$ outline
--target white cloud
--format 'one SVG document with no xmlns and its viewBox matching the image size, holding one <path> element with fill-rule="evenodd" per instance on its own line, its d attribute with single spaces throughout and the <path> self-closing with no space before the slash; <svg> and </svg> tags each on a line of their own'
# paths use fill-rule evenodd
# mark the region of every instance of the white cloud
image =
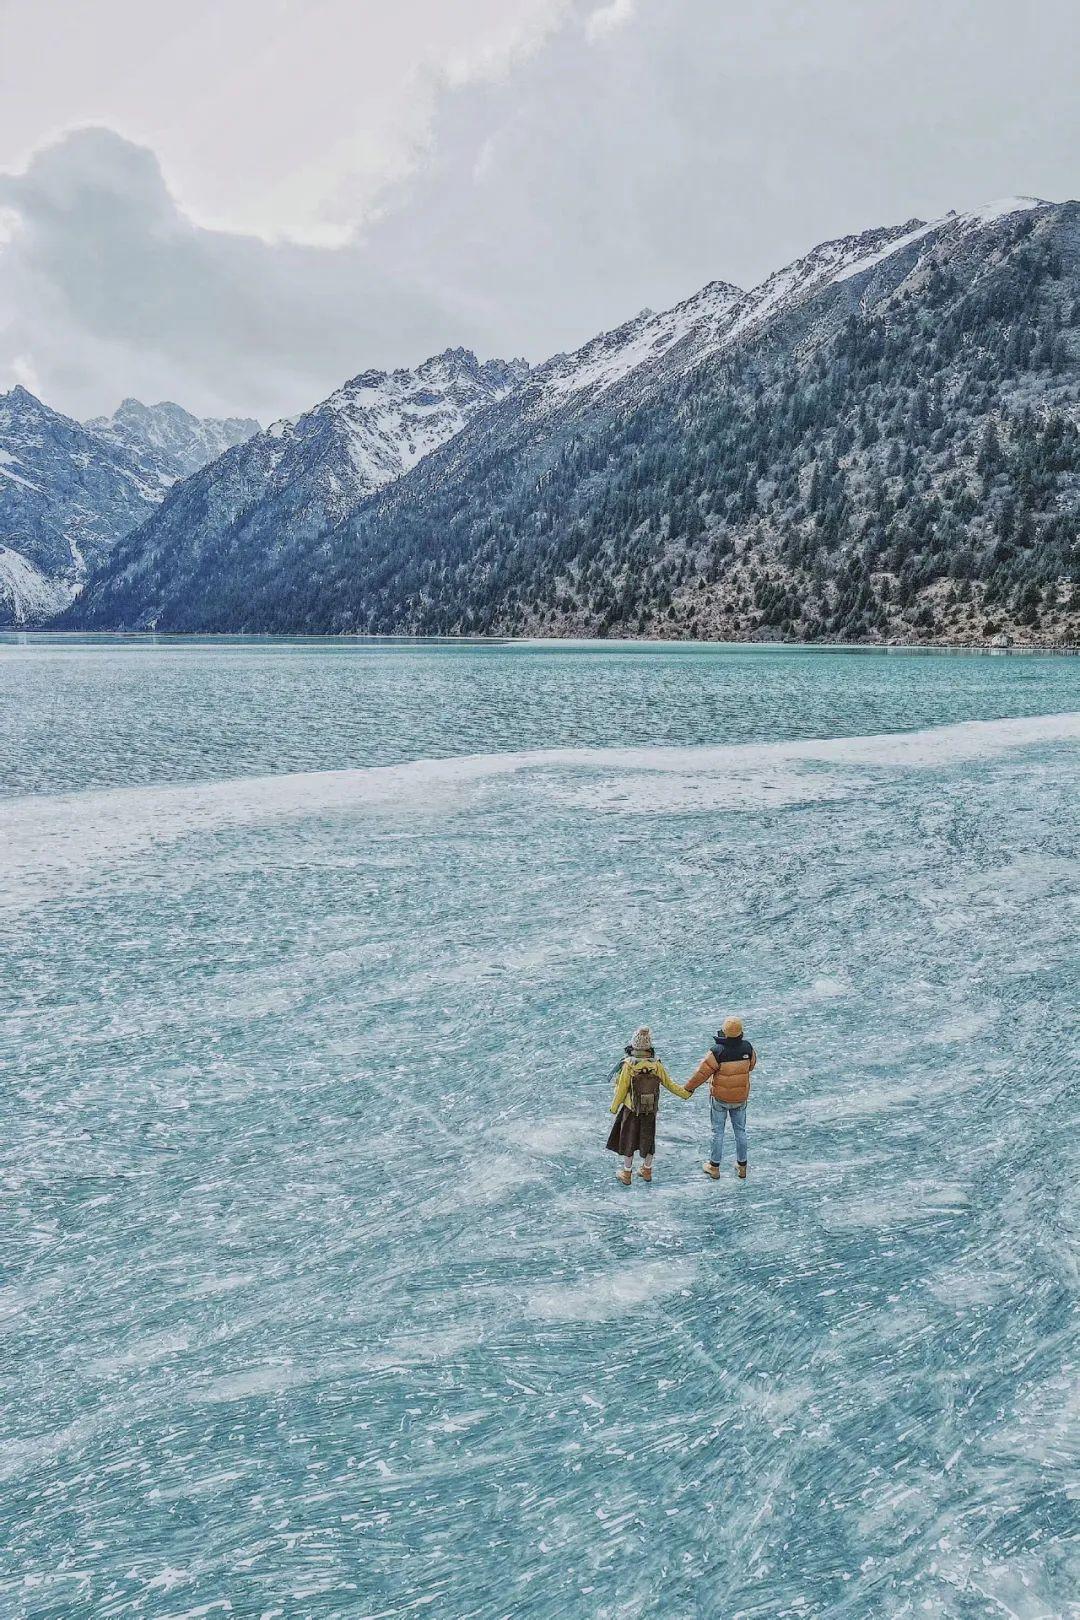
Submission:
<svg viewBox="0 0 1080 1620">
<path fill-rule="evenodd" d="M 30 356 L 19 354 L 14 354 L 11 359 L 10 372 L 13 382 L 26 388 L 29 392 L 40 395 L 42 385 Z"/>
<path fill-rule="evenodd" d="M 34 368 L 45 399 L 82 415 L 113 408 L 122 394 L 176 398 L 193 409 L 272 416 L 301 409 L 365 366 L 410 363 L 453 342 L 540 360 L 647 306 L 664 307 L 716 276 L 747 285 L 826 236 L 1015 193 L 1068 196 L 1080 133 L 1069 54 L 1075 22 L 1069 0 L 1046 0 L 1019 34 L 1009 0 L 987 0 L 977 9 L 911 0 L 903 18 L 855 0 L 760 0 L 752 9 L 723 0 L 412 0 L 231 0 L 188 0 L 183 9 L 116 0 L 77 9 L 60 0 L 5 0 L 5 30 L 26 70 L 0 100 L 0 258 L 0 388 L 14 379 L 15 359 Z M 54 134 L 73 121 L 109 126 Z"/>
<path fill-rule="evenodd" d="M 22 175 L 0 175 L 0 207 L 17 212 L 21 226 L 0 254 L 0 387 L 17 378 L 17 365 L 34 364 L 46 400 L 81 416 L 114 405 L 123 394 L 176 398 L 195 410 L 221 412 L 241 407 L 265 419 L 309 404 L 365 365 L 421 356 L 445 346 L 460 327 L 457 318 L 400 265 L 385 267 L 355 245 L 334 250 L 265 240 L 197 226 L 171 196 L 153 153 L 103 129 L 72 133 L 36 155 Z M 483 341 L 475 326 L 461 333 L 464 340 Z"/>
<path fill-rule="evenodd" d="M 485 35 L 451 51 L 442 67 L 442 75 L 449 86 L 459 88 L 474 83 L 502 78 L 519 62 L 540 47 L 574 12 L 569 0 L 533 0 L 530 4 L 506 7 L 498 25 Z"/>
<path fill-rule="evenodd" d="M 94 6 L 74 7 L 69 0 L 3 0 L 3 54 L 20 68 L 6 77 L 0 104 L 0 167 L 20 167 L 34 151 L 74 128 L 103 123 L 155 151 L 175 194 L 192 220 L 214 228 L 320 245 L 339 242 L 377 209 L 387 188 L 401 183 L 425 159 L 433 115 L 444 90 L 498 77 L 535 49 L 573 12 L 571 0 L 324 0 L 186 0 L 182 6 L 147 5 L 144 0 L 95 0 Z"/>
<path fill-rule="evenodd" d="M 586 35 L 592 40 L 598 39 L 620 27 L 631 19 L 635 10 L 635 0 L 609 0 L 609 2 L 590 13 L 585 22 Z"/>
</svg>

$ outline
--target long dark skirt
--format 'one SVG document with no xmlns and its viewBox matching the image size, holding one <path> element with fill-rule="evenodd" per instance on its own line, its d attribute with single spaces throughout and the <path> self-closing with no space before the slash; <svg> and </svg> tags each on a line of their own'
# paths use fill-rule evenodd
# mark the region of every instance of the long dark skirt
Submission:
<svg viewBox="0 0 1080 1620">
<path fill-rule="evenodd" d="M 651 1113 L 640 1116 L 623 1105 L 614 1120 L 606 1145 L 607 1149 L 623 1157 L 629 1157 L 638 1151 L 643 1157 L 655 1152 L 656 1142 L 656 1113 Z"/>
</svg>

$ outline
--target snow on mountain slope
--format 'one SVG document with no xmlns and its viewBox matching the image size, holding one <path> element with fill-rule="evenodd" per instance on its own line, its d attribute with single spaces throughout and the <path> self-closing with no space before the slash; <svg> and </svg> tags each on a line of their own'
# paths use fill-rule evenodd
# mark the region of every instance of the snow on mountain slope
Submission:
<svg viewBox="0 0 1080 1620">
<path fill-rule="evenodd" d="M 75 583 L 49 576 L 20 552 L 0 543 L 0 625 L 7 623 L 19 624 L 38 622 L 49 618 L 63 610 L 75 595 Z"/>
<path fill-rule="evenodd" d="M 165 401 L 150 407 L 135 399 L 127 398 L 112 416 L 94 418 L 83 424 L 101 439 L 121 448 L 133 458 L 142 470 L 150 488 L 162 495 L 177 479 L 188 476 L 232 447 L 258 433 L 261 425 L 253 419 L 236 418 L 218 419 L 197 417 L 175 403 Z"/>
<path fill-rule="evenodd" d="M 830 284 L 856 275 L 863 269 L 883 260 L 925 233 L 928 228 L 923 221 L 911 220 L 902 225 L 869 231 L 824 242 L 792 264 L 776 272 L 751 292 L 747 307 L 723 335 L 725 343 L 732 341 L 796 305 Z"/>
<path fill-rule="evenodd" d="M 430 358 L 413 370 L 368 371 L 353 378 L 307 414 L 273 424 L 253 454 L 262 454 L 268 478 L 279 485 L 305 475 L 322 483 L 332 508 L 346 507 L 406 471 L 436 447 L 455 435 L 478 410 L 504 396 L 529 372 L 526 362 L 492 360 L 481 364 L 471 352 L 460 347 Z"/>
<path fill-rule="evenodd" d="M 603 503 L 605 457 L 629 414 L 648 437 L 651 421 L 680 421 L 681 402 L 699 390 L 719 399 L 735 372 L 773 371 L 783 355 L 796 370 L 810 355 L 834 347 L 854 317 L 892 319 L 905 304 L 924 307 L 932 264 L 954 290 L 973 288 L 1009 260 L 1029 226 L 1013 216 L 1050 214 L 1067 236 L 1069 226 L 1060 208 L 1025 199 L 1011 199 L 928 223 L 914 220 L 825 241 L 748 292 L 717 281 L 660 315 L 649 311 L 532 370 L 479 364 L 463 351 L 447 351 L 413 372 L 364 373 L 305 415 L 276 425 L 175 490 L 159 512 L 121 547 L 68 620 L 75 625 L 179 628 L 355 628 L 495 622 L 491 602 L 509 587 L 490 559 L 505 563 L 507 580 L 530 578 L 529 592 L 543 595 L 534 577 L 540 504 L 551 515 L 548 474 L 558 467 L 557 499 L 579 504 L 599 529 L 611 520 Z M 674 485 L 659 492 L 645 516 L 676 499 L 673 520 L 686 521 Z M 740 498 L 741 483 L 715 492 L 725 508 Z M 571 525 L 562 543 L 571 550 L 583 531 Z M 486 387 L 483 372 L 499 371 Z"/>
<path fill-rule="evenodd" d="M 959 214 L 952 213 L 930 223 L 913 218 L 902 225 L 877 229 L 825 242 L 791 265 L 773 274 L 749 295 L 748 305 L 722 335 L 724 346 L 740 338 L 832 286 L 855 280 L 918 242 L 926 242 L 928 247 L 942 245 L 947 251 L 951 241 L 958 243 L 969 230 L 990 226 L 1014 214 L 1052 206 L 1037 199 L 1012 198 Z"/>
<path fill-rule="evenodd" d="M 1008 198 L 928 223 L 917 219 L 826 241 L 747 292 L 725 282 L 714 282 L 680 304 L 659 314 L 646 310 L 629 322 L 593 339 L 572 354 L 559 354 L 534 370 L 525 391 L 535 413 L 545 413 L 573 399 L 591 402 L 633 375 L 635 385 L 647 386 L 648 380 L 690 370 L 701 361 L 796 309 L 831 285 L 854 280 L 920 240 L 961 239 L 968 231 L 996 224 L 1012 215 L 1052 206 L 1035 198 Z"/>
<path fill-rule="evenodd" d="M 173 571 L 186 576 L 217 565 L 228 554 L 231 566 L 262 566 L 262 556 L 329 530 L 363 499 L 410 469 L 460 431 L 471 419 L 515 389 L 530 369 L 524 360 L 479 362 L 472 352 L 459 347 L 430 358 L 415 368 L 360 373 L 307 413 L 277 422 L 178 485 L 118 556 L 115 577 L 134 594 L 136 578 L 143 582 Z M 156 619 L 151 605 L 141 616 L 148 625 Z M 86 606 L 86 620 L 92 622 L 93 602 Z M 84 604 L 79 605 L 77 622 L 84 622 Z"/>
<path fill-rule="evenodd" d="M 32 481 L 16 470 L 19 465 L 18 459 L 6 449 L 0 449 L 0 477 L 22 486 L 33 491 L 39 492 L 42 487 L 38 484 Z"/>
<path fill-rule="evenodd" d="M 1037 210 L 1051 206 L 1037 198 L 1011 198 L 1000 200 L 961 214 L 949 214 L 938 220 L 928 223 L 913 221 L 907 234 L 893 240 L 878 250 L 846 264 L 832 279 L 839 282 L 850 279 L 882 262 L 893 253 L 931 234 L 951 230 L 958 234 L 969 228 L 994 224 L 1017 213 Z"/>
<path fill-rule="evenodd" d="M 993 223 L 1018 213 L 1044 209 L 1054 206 L 1046 200 L 1032 197 L 1008 197 L 990 202 L 958 216 L 962 223 L 981 224 Z"/>
<path fill-rule="evenodd" d="M 144 520 L 174 481 L 258 426 L 241 420 L 203 422 L 174 405 L 147 407 L 129 399 L 112 418 L 82 424 L 48 407 L 21 386 L 0 396 L 0 614 L 0 623 L 37 623 L 64 609 L 79 591 L 88 571 L 101 563 L 116 540 Z"/>
<path fill-rule="evenodd" d="M 879 229 L 821 244 L 803 258 L 768 277 L 760 286 L 748 292 L 717 280 L 674 307 L 659 314 L 646 310 L 620 327 L 596 337 L 574 353 L 557 355 L 535 370 L 525 390 L 535 412 L 548 412 L 574 397 L 591 402 L 635 373 L 637 382 L 644 384 L 650 372 L 665 373 L 673 366 L 684 371 L 827 283 L 843 274 L 852 274 L 874 254 L 882 257 L 929 228 L 914 220 L 904 225 Z M 667 368 L 657 363 L 669 359 Z"/>
<path fill-rule="evenodd" d="M 0 547 L 0 623 L 35 622 L 60 610 L 71 600 L 85 576 L 87 566 L 101 561 L 117 536 L 128 531 L 150 512 L 155 497 L 140 469 L 124 450 L 106 443 L 76 421 L 50 409 L 21 386 L 0 396 Z"/>
<path fill-rule="evenodd" d="M 891 239 L 883 246 L 866 253 L 861 253 L 833 272 L 832 279 L 836 284 L 849 280 L 883 262 L 896 252 L 924 238 L 934 229 L 934 224 L 912 220 L 910 229 L 905 228 L 904 233 Z"/>
<path fill-rule="evenodd" d="M 537 395 L 551 402 L 581 392 L 597 394 L 644 365 L 662 357 L 677 344 L 688 340 L 705 349 L 730 323 L 736 313 L 745 306 L 749 295 L 731 284 L 717 281 L 709 284 L 697 294 L 659 315 L 647 309 L 620 327 L 595 338 L 573 354 L 554 356 L 535 373 Z"/>
</svg>

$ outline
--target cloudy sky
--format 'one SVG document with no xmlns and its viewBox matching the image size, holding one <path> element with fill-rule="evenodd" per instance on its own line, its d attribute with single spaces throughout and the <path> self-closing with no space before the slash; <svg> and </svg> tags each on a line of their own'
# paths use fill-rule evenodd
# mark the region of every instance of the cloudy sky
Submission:
<svg viewBox="0 0 1080 1620">
<path fill-rule="evenodd" d="M 364 367 L 412 363 L 452 343 L 536 360 L 579 343 L 646 306 L 665 307 L 715 277 L 749 285 L 826 237 L 1021 193 L 1059 199 L 1080 194 L 1080 34 L 1074 0 L 663 0 L 184 0 L 0 0 L 0 390 L 18 381 L 78 417 L 114 408 L 123 396 L 176 399 L 193 410 L 275 416 L 300 410 Z"/>
</svg>

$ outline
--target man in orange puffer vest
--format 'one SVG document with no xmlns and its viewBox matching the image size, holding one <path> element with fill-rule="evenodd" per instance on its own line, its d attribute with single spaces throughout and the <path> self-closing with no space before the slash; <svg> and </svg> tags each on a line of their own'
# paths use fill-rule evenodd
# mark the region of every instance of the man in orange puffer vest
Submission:
<svg viewBox="0 0 1080 1620">
<path fill-rule="evenodd" d="M 719 1180 L 726 1123 L 730 1118 L 735 1142 L 738 1179 L 745 1179 L 747 1174 L 746 1107 L 750 1092 L 750 1074 L 758 1061 L 753 1046 L 743 1036 L 743 1025 L 738 1017 L 727 1017 L 710 1050 L 685 1086 L 692 1093 L 707 1081 L 710 1085 L 711 1099 L 712 1140 L 710 1157 L 703 1165 L 704 1174 Z"/>
</svg>

